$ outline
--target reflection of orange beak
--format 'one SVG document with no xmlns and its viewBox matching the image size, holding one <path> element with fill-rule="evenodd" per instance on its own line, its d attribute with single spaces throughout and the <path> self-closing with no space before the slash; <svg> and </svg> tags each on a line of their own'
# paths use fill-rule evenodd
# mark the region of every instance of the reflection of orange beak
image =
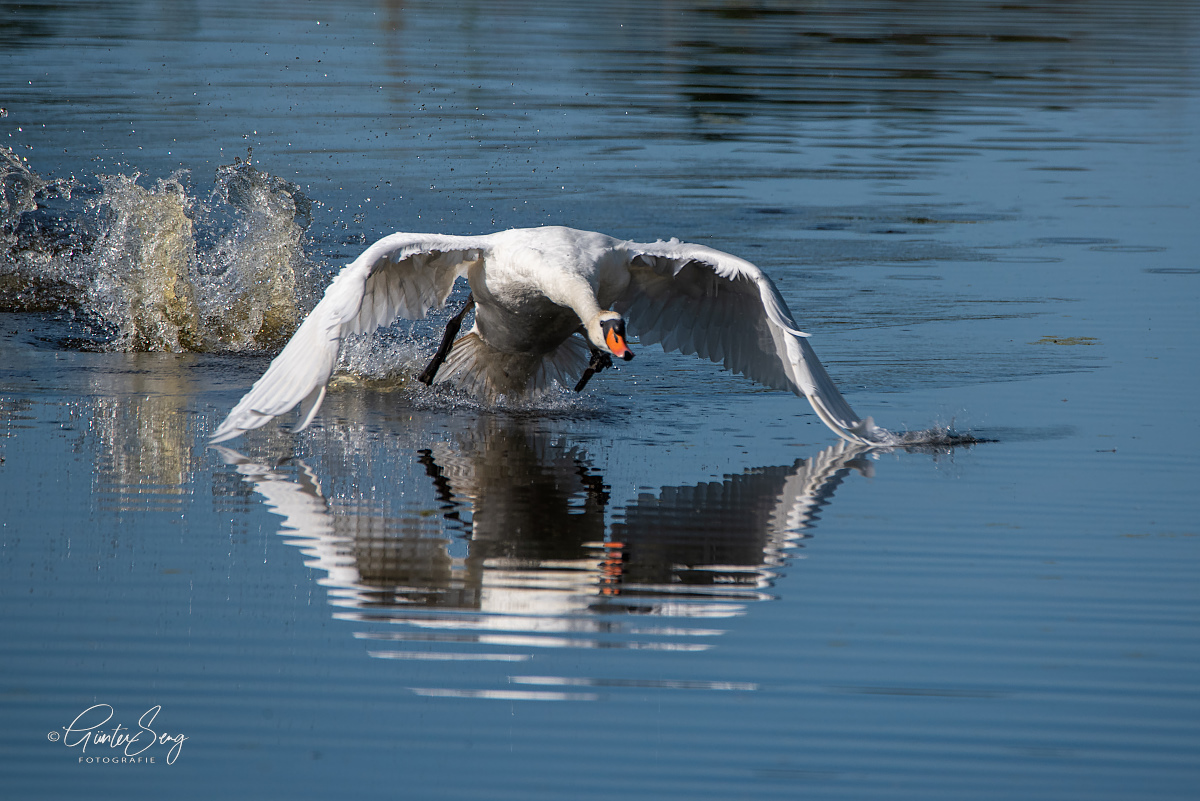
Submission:
<svg viewBox="0 0 1200 801">
<path fill-rule="evenodd" d="M 633 353 L 628 347 L 625 340 L 621 334 L 616 331 L 616 326 L 608 328 L 606 332 L 605 341 L 612 354 L 627 361 L 633 358 Z"/>
</svg>

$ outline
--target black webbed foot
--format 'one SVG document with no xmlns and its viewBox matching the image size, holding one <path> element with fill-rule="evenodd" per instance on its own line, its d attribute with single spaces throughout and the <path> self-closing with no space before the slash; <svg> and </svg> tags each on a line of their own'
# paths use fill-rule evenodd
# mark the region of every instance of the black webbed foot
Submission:
<svg viewBox="0 0 1200 801">
<path fill-rule="evenodd" d="M 466 315 L 475 305 L 473 294 L 469 294 L 464 307 L 452 318 L 448 322 L 440 346 L 430 362 L 419 376 L 418 380 L 427 385 L 431 385 L 438 370 L 451 350 L 456 336 Z"/>
<path fill-rule="evenodd" d="M 592 376 L 604 369 L 612 367 L 612 361 L 610 355 L 593 348 L 591 352 L 591 359 L 574 390 L 576 392 L 581 392 L 590 380 Z"/>
</svg>

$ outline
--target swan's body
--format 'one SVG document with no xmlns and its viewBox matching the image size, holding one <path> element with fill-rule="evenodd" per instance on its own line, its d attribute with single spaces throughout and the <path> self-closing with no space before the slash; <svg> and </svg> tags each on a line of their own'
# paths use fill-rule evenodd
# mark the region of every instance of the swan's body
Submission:
<svg viewBox="0 0 1200 801">
<path fill-rule="evenodd" d="M 378 241 L 341 272 L 280 354 L 214 433 L 213 443 L 231 439 L 301 404 L 300 431 L 309 424 L 322 402 L 344 335 L 371 331 L 400 317 L 417 320 L 444 304 L 458 276 L 467 277 L 475 304 L 475 322 L 470 332 L 455 342 L 436 381 L 452 381 L 473 393 L 487 397 L 525 394 L 572 381 L 587 367 L 589 354 L 633 358 L 624 341 L 624 319 L 640 336 L 641 342 L 708 358 L 761 383 L 806 396 L 821 419 L 844 440 L 882 445 L 889 434 L 853 412 L 825 371 L 771 280 L 753 264 L 721 251 L 675 240 L 641 244 L 563 227 L 546 227 L 468 236 L 398 233 Z"/>
</svg>

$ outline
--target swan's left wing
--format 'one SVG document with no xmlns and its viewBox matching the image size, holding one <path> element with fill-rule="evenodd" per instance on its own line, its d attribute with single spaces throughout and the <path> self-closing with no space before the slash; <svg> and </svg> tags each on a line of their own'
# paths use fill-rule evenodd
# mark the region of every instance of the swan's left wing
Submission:
<svg viewBox="0 0 1200 801">
<path fill-rule="evenodd" d="M 337 275 L 320 301 L 265 372 L 211 436 L 210 443 L 225 441 L 264 424 L 301 403 L 301 420 L 293 430 L 300 431 L 310 423 L 324 398 L 326 385 L 335 368 L 342 339 L 347 334 L 370 332 L 399 318 L 418 319 L 445 302 L 457 277 L 464 275 L 471 264 L 487 257 L 492 241 L 488 236 L 464 237 L 427 234 L 397 233 L 379 240 Z"/>
<path fill-rule="evenodd" d="M 787 389 L 808 399 L 821 420 L 843 439 L 872 444 L 886 444 L 888 433 L 852 410 L 823 367 L 771 279 L 756 266 L 733 255 L 710 248 L 673 240 L 649 244 L 625 243 L 621 246 L 628 256 L 630 283 L 612 307 L 626 318 L 644 344 L 660 343 L 665 350 L 700 355 L 772 388 Z"/>
</svg>

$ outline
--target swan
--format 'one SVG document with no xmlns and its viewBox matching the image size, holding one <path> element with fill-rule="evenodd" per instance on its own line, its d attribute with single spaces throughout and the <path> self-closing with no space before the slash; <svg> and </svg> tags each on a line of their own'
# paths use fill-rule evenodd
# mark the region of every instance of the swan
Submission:
<svg viewBox="0 0 1200 801">
<path fill-rule="evenodd" d="M 342 270 L 278 356 L 211 436 L 210 443 L 223 442 L 259 427 L 300 404 L 298 432 L 308 426 L 321 406 L 344 336 L 372 331 L 399 318 L 418 319 L 444 304 L 457 278 L 465 276 L 471 291 L 466 305 L 448 324 L 440 348 L 420 378 L 425 384 L 448 381 L 485 398 L 535 393 L 557 382 L 582 390 L 593 374 L 611 365 L 611 358 L 633 359 L 624 325 L 639 333 L 640 342 L 707 358 L 760 383 L 806 397 L 821 420 L 842 439 L 863 444 L 888 444 L 893 435 L 853 412 L 819 361 L 771 279 L 751 262 L 715 249 L 674 239 L 646 244 L 620 240 L 604 234 L 549 225 L 473 236 L 397 232 L 378 241 Z M 466 335 L 456 338 L 465 314 L 475 309 L 474 325 Z"/>
</svg>

